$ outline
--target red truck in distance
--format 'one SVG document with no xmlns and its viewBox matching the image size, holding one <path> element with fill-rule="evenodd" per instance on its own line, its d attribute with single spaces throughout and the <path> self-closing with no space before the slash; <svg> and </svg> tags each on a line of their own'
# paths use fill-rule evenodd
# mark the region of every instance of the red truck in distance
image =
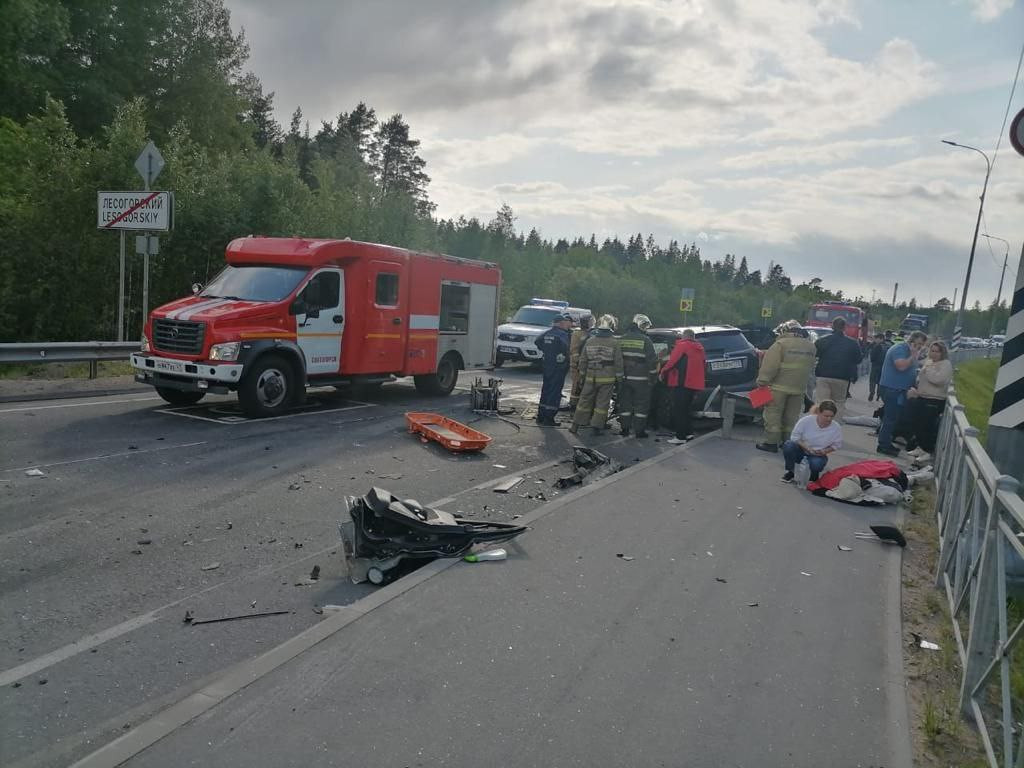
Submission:
<svg viewBox="0 0 1024 768">
<path fill-rule="evenodd" d="M 827 329 L 831 330 L 833 321 L 839 316 L 846 320 L 845 334 L 854 339 L 866 343 L 871 340 L 872 330 L 872 324 L 864 310 L 860 307 L 842 302 L 825 302 L 810 305 L 806 327 Z"/>
<path fill-rule="evenodd" d="M 146 321 L 141 351 L 130 357 L 137 381 L 154 386 L 161 398 L 174 405 L 194 405 L 207 393 L 237 392 L 243 412 L 252 417 L 279 415 L 303 399 L 306 386 L 368 386 L 411 375 L 419 392 L 446 396 L 455 388 L 459 370 L 491 364 L 502 274 L 496 264 L 349 240 L 248 237 L 233 240 L 226 249 L 227 266 L 200 292 L 154 309 Z"/>
</svg>

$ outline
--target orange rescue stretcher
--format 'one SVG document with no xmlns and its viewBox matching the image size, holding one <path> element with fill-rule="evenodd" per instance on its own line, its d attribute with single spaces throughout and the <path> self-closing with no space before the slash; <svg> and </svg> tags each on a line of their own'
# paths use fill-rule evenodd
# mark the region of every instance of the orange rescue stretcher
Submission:
<svg viewBox="0 0 1024 768">
<path fill-rule="evenodd" d="M 407 412 L 405 416 L 410 432 L 439 443 L 451 452 L 465 452 L 482 450 L 492 441 L 491 437 L 455 420 L 436 413 L 424 412 Z"/>
</svg>

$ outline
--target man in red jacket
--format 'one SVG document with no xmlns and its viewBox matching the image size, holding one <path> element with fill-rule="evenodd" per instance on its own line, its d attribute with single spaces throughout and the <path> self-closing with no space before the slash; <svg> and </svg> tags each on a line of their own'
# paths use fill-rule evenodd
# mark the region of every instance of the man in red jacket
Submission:
<svg viewBox="0 0 1024 768">
<path fill-rule="evenodd" d="M 696 341 L 694 330 L 686 329 L 676 343 L 668 359 L 658 375 L 664 380 L 672 395 L 672 414 L 676 437 L 667 441 L 671 444 L 679 445 L 693 439 L 691 410 L 693 400 L 696 394 L 705 388 L 705 352 L 703 346 Z"/>
</svg>

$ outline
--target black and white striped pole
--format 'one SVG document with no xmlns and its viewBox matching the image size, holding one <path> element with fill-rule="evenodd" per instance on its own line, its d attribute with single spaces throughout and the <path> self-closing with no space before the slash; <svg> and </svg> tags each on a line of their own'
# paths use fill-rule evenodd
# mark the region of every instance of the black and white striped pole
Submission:
<svg viewBox="0 0 1024 768">
<path fill-rule="evenodd" d="M 999 371 L 997 376 L 988 430 L 987 451 L 1000 472 L 1024 481 L 1024 246 L 1020 258 Z"/>
</svg>

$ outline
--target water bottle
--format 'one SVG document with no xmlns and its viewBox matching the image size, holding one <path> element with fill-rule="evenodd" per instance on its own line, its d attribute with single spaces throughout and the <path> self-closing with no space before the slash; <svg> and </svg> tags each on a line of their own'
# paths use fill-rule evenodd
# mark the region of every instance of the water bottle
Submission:
<svg viewBox="0 0 1024 768">
<path fill-rule="evenodd" d="M 507 551 L 503 548 L 492 550 L 468 555 L 463 558 L 466 562 L 470 562 L 474 563 L 479 562 L 504 560 L 507 556 Z"/>
<path fill-rule="evenodd" d="M 808 461 L 804 460 L 795 466 L 795 483 L 800 488 L 806 488 L 810 475 L 810 469 Z"/>
</svg>

